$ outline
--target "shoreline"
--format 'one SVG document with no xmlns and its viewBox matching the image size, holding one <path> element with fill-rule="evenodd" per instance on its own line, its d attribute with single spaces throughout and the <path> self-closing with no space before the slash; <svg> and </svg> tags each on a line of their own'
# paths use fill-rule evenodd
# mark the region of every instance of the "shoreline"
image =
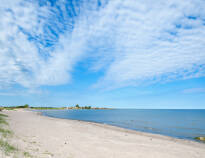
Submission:
<svg viewBox="0 0 205 158">
<path fill-rule="evenodd" d="M 127 132 L 145 135 L 148 134 L 148 135 L 150 134 L 154 136 L 156 135 L 159 136 L 164 137 L 168 137 L 170 139 L 174 139 L 178 140 L 178 139 L 180 140 L 191 141 L 200 143 L 205 144 L 205 142 L 200 141 L 190 137 L 191 138 L 181 137 L 183 138 L 177 137 L 176 137 L 164 134 L 151 132 L 147 131 L 142 131 L 129 128 L 117 126 L 118 125 L 113 125 L 100 122 L 90 121 L 74 119 L 64 118 L 59 118 L 57 117 L 44 115 L 43 112 L 41 112 L 33 110 L 27 110 L 30 111 L 39 113 L 39 115 L 46 117 L 57 119 L 68 120 L 74 121 L 78 121 L 88 123 L 90 123 L 94 125 L 112 129 L 117 128 L 122 131 L 125 132 Z"/>
<path fill-rule="evenodd" d="M 184 139 L 180 139 L 168 136 L 157 134 L 142 132 L 119 127 L 105 124 L 92 122 L 77 120 L 66 119 L 51 117 L 43 115 L 38 112 L 25 110 L 20 110 L 16 111 L 8 111 L 2 112 L 9 115 L 9 120 L 10 126 L 16 135 L 25 141 L 21 142 L 19 139 L 13 140 L 19 142 L 18 146 L 31 146 L 32 149 L 37 147 L 37 143 L 41 144 L 41 149 L 37 149 L 40 151 L 42 150 L 49 151 L 53 156 L 50 157 L 64 158 L 66 156 L 61 154 L 65 153 L 71 157 L 88 157 L 105 157 L 117 157 L 121 158 L 128 157 L 137 157 L 137 155 L 141 157 L 153 157 L 151 156 L 154 152 L 158 157 L 178 157 L 175 153 L 181 154 L 179 155 L 190 158 L 194 156 L 196 157 L 200 157 L 205 154 L 205 144 L 196 141 Z M 40 158 L 43 157 L 39 152 L 28 149 L 31 154 L 32 155 Z M 59 152 L 57 148 L 62 145 L 61 142 L 64 142 L 63 145 L 69 146 L 67 150 Z M 79 150 L 79 153 L 74 150 L 79 148 L 73 147 L 73 143 L 78 146 L 83 150 L 85 150 L 82 154 Z M 67 136 L 72 140 L 70 145 L 68 145 L 67 140 Z M 34 137 L 36 138 L 35 142 L 39 142 L 31 145 L 29 142 L 32 142 Z M 187 155 L 187 148 L 193 152 Z M 104 149 L 109 153 L 104 156 L 103 153 Z M 57 144 L 52 147 L 49 147 L 49 144 L 53 144 Z M 22 134 L 22 130 L 27 132 L 24 134 Z M 88 156 L 83 155 L 87 152 Z M 172 148 L 177 151 L 173 152 Z M 96 147 L 97 143 L 100 147 Z M 92 151 L 92 152 L 88 151 L 87 148 Z M 111 156 L 114 154 L 115 156 Z"/>
<path fill-rule="evenodd" d="M 93 121 L 89 121 L 73 119 L 63 118 L 58 118 L 56 117 L 43 115 L 43 113 L 41 112 L 37 112 L 38 114 L 36 115 L 39 115 L 43 117 L 57 119 L 61 120 L 65 120 L 80 122 L 85 123 L 104 128 L 108 129 L 115 130 L 123 132 L 135 134 L 145 136 L 149 136 L 155 138 L 159 138 L 173 141 L 177 142 L 175 141 L 184 141 L 184 143 L 188 142 L 189 143 L 194 142 L 198 143 L 203 144 L 205 145 L 205 142 L 200 141 L 192 138 L 188 139 L 184 138 L 179 138 L 166 135 L 156 133 L 140 131 L 132 129 L 122 127 L 108 124 L 104 123 L 97 122 Z M 31 111 L 34 112 L 36 111 Z"/>
</svg>

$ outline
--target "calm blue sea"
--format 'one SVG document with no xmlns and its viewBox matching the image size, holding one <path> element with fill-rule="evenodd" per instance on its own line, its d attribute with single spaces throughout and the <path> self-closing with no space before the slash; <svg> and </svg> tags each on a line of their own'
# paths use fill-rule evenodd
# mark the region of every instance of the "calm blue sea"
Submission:
<svg viewBox="0 0 205 158">
<path fill-rule="evenodd" d="M 198 136 L 205 136 L 205 110 L 148 110 L 126 109 L 114 109 L 112 110 L 40 110 L 43 115 L 52 117 L 77 120 L 88 121 L 106 124 L 117 126 L 138 131 L 154 133 L 170 136 L 178 138 L 188 139 L 192 139 Z"/>
</svg>

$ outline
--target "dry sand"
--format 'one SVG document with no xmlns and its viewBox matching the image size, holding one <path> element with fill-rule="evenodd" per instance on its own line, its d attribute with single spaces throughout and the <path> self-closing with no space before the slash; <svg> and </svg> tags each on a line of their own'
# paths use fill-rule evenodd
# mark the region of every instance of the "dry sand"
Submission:
<svg viewBox="0 0 205 158">
<path fill-rule="evenodd" d="M 35 158 L 47 158 L 51 157 L 56 158 L 201 158 L 205 157 L 205 144 L 187 140 L 182 140 L 164 136 L 139 132 L 133 131 L 111 126 L 101 124 L 86 122 L 53 118 L 42 116 L 34 112 L 20 110 L 16 111 L 4 111 L 9 117 L 10 128 L 14 131 L 15 135 L 12 139 L 12 143 L 21 150 L 27 151 Z"/>
</svg>

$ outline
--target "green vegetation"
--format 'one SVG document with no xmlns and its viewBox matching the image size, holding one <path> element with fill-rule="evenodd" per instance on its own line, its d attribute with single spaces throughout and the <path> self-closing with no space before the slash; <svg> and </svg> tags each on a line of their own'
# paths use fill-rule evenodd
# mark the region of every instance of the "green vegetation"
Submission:
<svg viewBox="0 0 205 158">
<path fill-rule="evenodd" d="M 5 119 L 5 117 L 2 113 L 0 116 L 0 124 L 8 125 L 8 124 Z"/>
<path fill-rule="evenodd" d="M 91 106 L 84 106 L 86 107 L 82 107 L 82 109 L 91 109 Z"/>
<path fill-rule="evenodd" d="M 0 113 L 0 124 L 8 125 L 8 124 L 5 118 L 8 117 L 7 115 L 3 114 Z"/>
<path fill-rule="evenodd" d="M 7 129 L 3 129 L 5 128 L 0 127 L 0 133 L 1 133 L 3 137 L 7 137 L 12 135 L 13 134 L 12 131 L 11 131 Z"/>
<path fill-rule="evenodd" d="M 41 110 L 51 110 L 49 109 L 53 110 L 51 109 L 56 110 L 62 110 L 67 108 L 65 107 L 30 107 L 30 109 Z"/>
<path fill-rule="evenodd" d="M 110 109 L 108 108 L 102 108 L 87 106 L 79 106 L 79 104 L 74 105 L 76 106 L 61 107 L 42 107 L 44 106 L 40 107 L 42 106 L 35 107 L 31 107 L 27 104 L 19 106 L 11 106 L 1 107 L 1 110 L 0 111 L 5 110 L 3 109 L 8 110 L 23 109 L 27 109 L 42 110 L 57 110 L 72 109 Z"/>
<path fill-rule="evenodd" d="M 108 108 L 101 108 L 88 106 L 79 106 L 78 104 L 74 107 L 69 107 L 66 109 L 110 109 Z"/>
<path fill-rule="evenodd" d="M 64 107 L 30 107 L 30 109 L 41 110 L 57 110 L 72 109 L 109 109 L 107 108 L 95 108 L 97 107 L 94 108 L 90 106 L 79 106 L 79 104 L 77 104 L 73 107 L 74 106 Z"/>
<path fill-rule="evenodd" d="M 0 129 L 0 133 L 1 137 L 0 142 L 0 147 L 6 155 L 10 155 L 8 154 L 13 153 L 16 151 L 18 150 L 13 146 L 11 145 L 6 141 L 5 142 L 5 138 L 7 138 L 13 134 L 12 131 L 11 131 L 7 129 L 3 128 L 3 126 L 1 126 Z M 8 116 L 4 114 L 0 114 L 0 124 L 3 124 L 8 125 L 7 120 L 6 122 L 5 117 L 9 117 Z"/>
<path fill-rule="evenodd" d="M 23 153 L 24 157 L 32 157 L 29 152 L 25 152 Z"/>
<path fill-rule="evenodd" d="M 8 143 L 9 142 L 2 140 L 4 139 L 0 139 L 0 146 L 3 150 L 6 155 L 10 155 L 8 154 L 13 153 L 19 150 L 16 149 L 18 148 L 16 148 Z"/>
<path fill-rule="evenodd" d="M 29 106 L 30 105 L 26 104 L 22 106 L 18 106 L 15 108 L 29 108 Z"/>
<path fill-rule="evenodd" d="M 5 110 L 15 110 L 15 108 L 13 107 L 4 107 Z"/>
<path fill-rule="evenodd" d="M 2 114 L 0 112 L 0 117 L 8 117 L 8 115 Z"/>
<path fill-rule="evenodd" d="M 0 111 L 1 111 L 5 108 L 2 107 L 0 107 Z"/>
<path fill-rule="evenodd" d="M 75 107 L 77 109 L 91 109 L 91 106 L 87 106 L 81 107 L 77 104 Z"/>
<path fill-rule="evenodd" d="M 11 153 L 14 157 L 16 156 L 16 152 L 20 151 L 19 150 L 9 143 L 9 137 L 10 139 L 13 135 L 13 132 L 8 129 L 7 130 L 8 126 L 5 126 L 1 125 L 0 128 L 0 150 L 2 150 L 5 155 L 10 156 L 11 156 Z M 0 124 L 3 124 L 8 125 L 7 121 L 6 120 L 6 119 L 8 116 L 4 114 L 0 113 Z M 20 152 L 25 156 L 23 157 L 33 157 L 27 152 L 22 152 L 24 153 Z M 22 106 L 25 107 L 27 106 Z"/>
<path fill-rule="evenodd" d="M 205 142 L 205 137 L 195 137 L 196 140 L 203 141 Z"/>
<path fill-rule="evenodd" d="M 23 108 L 29 108 L 29 105 L 27 104 L 23 105 L 17 106 L 7 106 L 3 107 L 2 111 L 3 110 L 5 109 L 6 110 L 13 110 Z"/>
</svg>

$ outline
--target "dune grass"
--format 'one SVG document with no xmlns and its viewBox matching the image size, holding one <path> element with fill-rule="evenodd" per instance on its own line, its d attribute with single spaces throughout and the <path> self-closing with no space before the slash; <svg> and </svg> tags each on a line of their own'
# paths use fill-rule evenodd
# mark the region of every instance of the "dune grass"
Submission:
<svg viewBox="0 0 205 158">
<path fill-rule="evenodd" d="M 0 117 L 8 117 L 8 115 L 2 114 L 0 112 Z"/>
<path fill-rule="evenodd" d="M 8 125 L 8 124 L 5 118 L 4 117 L 6 116 L 0 116 L 0 124 Z"/>
<path fill-rule="evenodd" d="M 0 128 L 0 133 L 1 133 L 3 137 L 7 137 L 12 136 L 13 132 L 7 129 L 5 129 L 1 127 Z"/>
<path fill-rule="evenodd" d="M 0 139 L 0 148 L 2 148 L 5 154 L 8 155 L 11 153 L 13 153 L 17 151 L 18 151 L 18 149 L 11 145 L 6 141 L 5 141 L 2 139 Z"/>
<path fill-rule="evenodd" d="M 25 152 L 23 153 L 24 157 L 32 157 L 29 152 Z"/>
<path fill-rule="evenodd" d="M 13 153 L 17 151 L 17 149 L 13 146 L 8 143 L 5 138 L 11 137 L 13 133 L 13 132 L 8 129 L 2 128 L 5 127 L 1 125 L 0 128 L 0 133 L 1 137 L 0 142 L 0 150 L 1 148 L 3 152 L 7 155 L 10 155 L 8 154 Z M 6 121 L 5 117 L 9 117 L 7 115 L 0 113 L 0 124 L 8 125 L 7 121 Z"/>
<path fill-rule="evenodd" d="M 5 155 L 10 156 L 11 154 L 16 158 L 17 158 L 17 153 L 21 153 L 23 154 L 23 157 L 32 157 L 29 152 L 26 152 L 20 151 L 14 146 L 9 143 L 9 137 L 10 139 L 13 135 L 13 132 L 12 131 L 8 129 L 8 124 L 9 125 L 7 121 L 6 122 L 6 118 L 9 116 L 1 113 L 0 114 L 0 137 L 1 135 L 0 140 L 0 150 L 2 150 Z M 3 125 L 7 125 L 7 126 L 3 126 Z"/>
</svg>

